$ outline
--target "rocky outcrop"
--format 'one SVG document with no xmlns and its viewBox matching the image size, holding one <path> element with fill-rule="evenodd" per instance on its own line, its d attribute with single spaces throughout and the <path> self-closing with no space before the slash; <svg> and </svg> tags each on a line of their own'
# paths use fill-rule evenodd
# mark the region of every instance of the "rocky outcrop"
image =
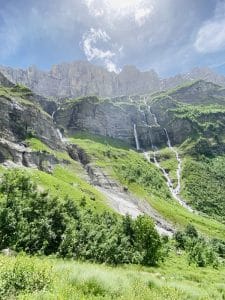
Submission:
<svg viewBox="0 0 225 300">
<path fill-rule="evenodd" d="M 36 105 L 30 102 L 20 101 L 19 99 L 9 96 L 0 96 L 0 138 L 3 138 L 13 142 L 20 142 L 24 140 L 29 137 L 34 136 L 41 140 L 52 148 L 61 148 L 62 144 L 59 137 L 54 125 L 52 118 L 48 114 L 43 111 Z"/>
<path fill-rule="evenodd" d="M 0 86 L 11 87 L 15 86 L 14 85 L 14 84 L 7 79 L 1 72 L 0 74 Z"/>
<path fill-rule="evenodd" d="M 218 104 L 225 105 L 225 89 L 220 86 L 213 83 L 202 80 L 195 81 L 197 82 L 187 84 L 186 86 L 181 87 L 176 90 L 169 93 L 169 94 L 172 98 L 181 102 L 194 105 L 203 104 Z"/>
<path fill-rule="evenodd" d="M 200 80 L 193 83 L 185 85 L 169 92 L 156 95 L 153 99 L 151 106 L 152 111 L 156 116 L 161 128 L 166 128 L 173 144 L 181 144 L 189 137 L 203 136 L 206 138 L 216 139 L 215 143 L 217 143 L 225 127 L 225 115 L 223 106 L 225 106 L 225 89 L 220 86 L 210 82 Z M 215 104 L 218 106 L 213 106 L 214 108 L 211 107 Z"/>
<path fill-rule="evenodd" d="M 69 163 L 66 161 L 60 161 L 53 155 L 44 151 L 34 151 L 27 146 L 26 143 L 14 143 L 4 139 L 0 137 L 0 164 L 7 167 L 16 166 L 32 168 L 36 168 L 46 172 L 51 173 L 55 165 L 61 163 Z"/>
<path fill-rule="evenodd" d="M 217 74 L 207 68 L 196 68 L 187 73 L 164 79 L 160 78 L 157 73 L 153 70 L 142 72 L 133 66 L 125 66 L 119 74 L 113 72 L 109 72 L 102 67 L 94 65 L 84 61 L 79 61 L 71 63 L 66 63 L 55 65 L 48 71 L 42 71 L 33 66 L 25 70 L 21 69 L 16 69 L 1 66 L 0 71 L 11 81 L 15 83 L 20 83 L 28 87 L 37 93 L 46 96 L 74 98 L 81 96 L 94 95 L 104 97 L 111 97 L 122 95 L 149 94 L 156 91 L 167 90 L 188 81 L 193 81 L 201 79 L 225 86 L 225 77 Z"/>
<path fill-rule="evenodd" d="M 216 73 L 211 69 L 207 67 L 198 67 L 200 68 L 195 68 L 186 73 L 177 75 L 172 77 L 163 79 L 161 87 L 162 87 L 162 90 L 165 90 L 173 88 L 177 86 L 182 85 L 186 82 L 192 82 L 198 80 L 202 80 L 206 81 L 211 82 L 218 85 L 225 86 L 225 76 Z"/>
<path fill-rule="evenodd" d="M 149 128 L 146 123 L 146 116 L 147 112 L 146 108 L 142 110 L 138 104 L 126 102 L 114 102 L 110 100 L 100 100 L 95 97 L 86 97 L 79 100 L 67 102 L 58 109 L 54 116 L 54 118 L 59 127 L 62 127 L 71 134 L 81 131 L 85 131 L 94 134 L 119 139 L 135 147 L 134 124 L 136 124 L 137 132 L 140 145 L 142 147 L 150 146 L 150 141 Z M 154 142 L 159 145 L 164 142 L 164 137 L 162 128 L 154 127 Z M 148 118 L 153 118 L 150 114 Z"/>
</svg>

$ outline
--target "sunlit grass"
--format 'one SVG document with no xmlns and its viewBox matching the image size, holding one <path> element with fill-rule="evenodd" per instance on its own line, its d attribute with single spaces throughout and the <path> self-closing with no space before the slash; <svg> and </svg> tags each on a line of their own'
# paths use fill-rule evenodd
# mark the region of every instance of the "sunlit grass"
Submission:
<svg viewBox="0 0 225 300">
<path fill-rule="evenodd" d="M 225 239 L 225 225 L 222 224 L 208 217 L 190 212 L 178 204 L 170 195 L 164 178 L 161 172 L 151 162 L 150 164 L 144 159 L 143 155 L 132 150 L 116 148 L 109 144 L 105 144 L 98 140 L 94 142 L 94 137 L 90 140 L 86 137 L 82 138 L 74 136 L 70 141 L 78 145 L 86 151 L 95 164 L 99 165 L 107 170 L 115 179 L 120 181 L 121 184 L 128 187 L 130 191 L 141 198 L 146 200 L 166 219 L 170 221 L 179 228 L 185 227 L 188 223 L 192 223 L 195 227 L 205 235 Z M 144 182 L 145 176 L 149 172 L 149 177 L 151 173 L 154 180 L 152 182 Z M 123 168 L 124 165 L 126 175 L 130 178 L 132 178 L 132 182 L 124 177 Z M 140 169 L 139 173 L 136 172 Z"/>
<path fill-rule="evenodd" d="M 172 251 L 169 258 L 160 267 L 153 268 L 131 265 L 113 267 L 88 263 L 43 258 L 43 262 L 51 263 L 53 267 L 52 272 L 52 284 L 47 290 L 20 296 L 19 299 L 77 299 L 118 299 L 131 300 L 153 299 L 164 300 L 197 299 L 208 300 L 215 299 L 220 300 L 224 299 L 225 293 L 224 277 L 225 275 L 225 267 L 218 269 L 208 268 L 199 268 L 192 265 L 188 265 L 186 258 L 186 254 L 177 254 Z"/>
</svg>

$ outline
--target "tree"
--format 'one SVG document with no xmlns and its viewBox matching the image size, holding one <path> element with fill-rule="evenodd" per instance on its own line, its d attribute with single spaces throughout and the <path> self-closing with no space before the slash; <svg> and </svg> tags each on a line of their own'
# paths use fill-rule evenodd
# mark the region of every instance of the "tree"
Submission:
<svg viewBox="0 0 225 300">
<path fill-rule="evenodd" d="M 138 217 L 135 222 L 135 244 L 137 248 L 142 254 L 143 260 L 142 258 L 142 263 L 146 265 L 153 265 L 157 264 L 157 263 L 161 257 L 160 248 L 161 250 L 161 242 L 160 237 L 155 228 L 154 225 L 153 221 L 147 216 L 138 216 Z"/>
<path fill-rule="evenodd" d="M 57 198 L 49 196 L 47 192 L 42 192 L 38 191 L 37 187 L 30 179 L 27 174 L 19 170 L 10 170 L 5 173 L 2 180 L 0 191 L 2 194 L 2 199 L 0 203 L 0 247 L 3 248 L 10 247 L 18 251 L 23 250 L 30 253 L 40 252 L 44 254 L 49 254 L 57 252 L 58 247 L 61 242 L 62 236 L 66 228 L 66 224 L 69 219 L 67 212 L 67 207 L 70 208 L 69 212 L 74 214 L 75 207 L 72 207 L 70 200 L 66 199 L 65 203 L 61 203 Z"/>
</svg>

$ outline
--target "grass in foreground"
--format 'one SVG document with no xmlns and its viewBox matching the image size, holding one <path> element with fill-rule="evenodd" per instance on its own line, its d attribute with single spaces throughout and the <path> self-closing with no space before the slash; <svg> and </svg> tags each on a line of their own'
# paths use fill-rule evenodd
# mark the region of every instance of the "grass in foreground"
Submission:
<svg viewBox="0 0 225 300">
<path fill-rule="evenodd" d="M 0 256 L 0 264 L 1 274 L 7 275 L 6 280 L 8 279 L 8 288 L 21 286 L 21 278 L 27 283 L 27 289 L 21 289 L 17 299 L 30 300 L 61 299 L 65 300 L 96 299 L 116 299 L 131 300 L 138 299 L 179 300 L 183 299 L 196 300 L 222 300 L 225 296 L 225 286 L 224 282 L 225 268 L 221 267 L 219 270 L 211 268 L 200 268 L 187 264 L 185 254 L 177 254 L 171 251 L 171 255 L 163 265 L 157 268 L 150 268 L 132 265 L 127 265 L 119 267 L 111 267 L 109 266 L 47 258 L 33 258 L 23 257 L 11 258 Z M 12 265 L 16 266 L 17 276 L 12 281 Z M 43 280 L 47 274 L 48 279 L 43 285 Z M 40 280 L 36 279 L 40 276 Z"/>
</svg>

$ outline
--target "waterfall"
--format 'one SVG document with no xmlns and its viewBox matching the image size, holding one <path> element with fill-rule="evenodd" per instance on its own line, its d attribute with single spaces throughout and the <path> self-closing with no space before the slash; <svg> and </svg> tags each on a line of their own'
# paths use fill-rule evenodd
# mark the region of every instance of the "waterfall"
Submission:
<svg viewBox="0 0 225 300">
<path fill-rule="evenodd" d="M 134 134 L 136 146 L 136 148 L 139 152 L 140 149 L 140 146 L 138 137 L 137 133 L 136 124 L 134 124 Z"/>
<path fill-rule="evenodd" d="M 185 201 L 180 198 L 182 197 L 179 196 L 181 188 L 181 179 L 182 165 L 182 161 L 177 151 L 173 148 L 167 131 L 165 127 L 164 130 L 167 138 L 167 144 L 171 151 L 173 151 L 175 154 L 178 165 L 176 172 L 177 178 L 177 185 L 174 189 L 172 181 L 169 175 L 166 171 L 159 163 L 157 159 L 157 147 L 153 144 L 153 140 L 151 134 L 151 126 L 146 123 L 146 126 L 149 127 L 149 137 L 153 154 L 153 159 L 154 163 L 158 169 L 160 169 L 166 179 L 167 185 L 174 199 L 181 205 L 193 213 L 193 209 L 188 205 L 187 205 Z M 154 122 L 156 126 L 160 126 L 160 125 L 156 116 L 151 110 L 151 106 L 148 106 L 149 113 L 152 115 Z M 144 155 L 149 162 L 150 162 L 150 158 L 148 153 L 144 151 Z M 144 99 L 144 100 L 146 104 L 146 99 Z"/>
<path fill-rule="evenodd" d="M 58 107 L 56 110 L 56 111 L 53 112 L 52 115 L 53 122 L 56 123 L 54 121 L 54 117 L 57 111 L 58 111 L 62 108 Z"/>
<path fill-rule="evenodd" d="M 175 154 L 178 165 L 177 172 L 176 170 L 177 178 L 177 186 L 174 190 L 174 191 L 176 195 L 180 193 L 181 185 L 181 176 L 182 166 L 182 162 L 177 151 L 172 147 L 170 139 L 166 128 L 164 128 L 165 133 L 167 138 L 167 144 L 168 146 Z"/>
<path fill-rule="evenodd" d="M 149 105 L 148 107 L 149 111 L 151 115 L 152 115 L 156 126 L 160 126 L 158 122 L 158 120 L 155 114 L 151 111 L 151 107 Z"/>
<path fill-rule="evenodd" d="M 59 137 L 62 143 L 64 141 L 63 136 L 60 130 L 57 128 L 56 130 Z"/>
<path fill-rule="evenodd" d="M 59 138 L 61 142 L 65 143 L 66 141 L 66 140 L 63 136 L 63 135 L 60 130 L 61 129 L 56 128 L 56 131 Z M 54 120 L 55 113 L 61 109 L 62 108 L 58 107 L 57 110 L 52 113 L 52 115 L 53 123 L 56 124 L 56 122 Z"/>
</svg>

